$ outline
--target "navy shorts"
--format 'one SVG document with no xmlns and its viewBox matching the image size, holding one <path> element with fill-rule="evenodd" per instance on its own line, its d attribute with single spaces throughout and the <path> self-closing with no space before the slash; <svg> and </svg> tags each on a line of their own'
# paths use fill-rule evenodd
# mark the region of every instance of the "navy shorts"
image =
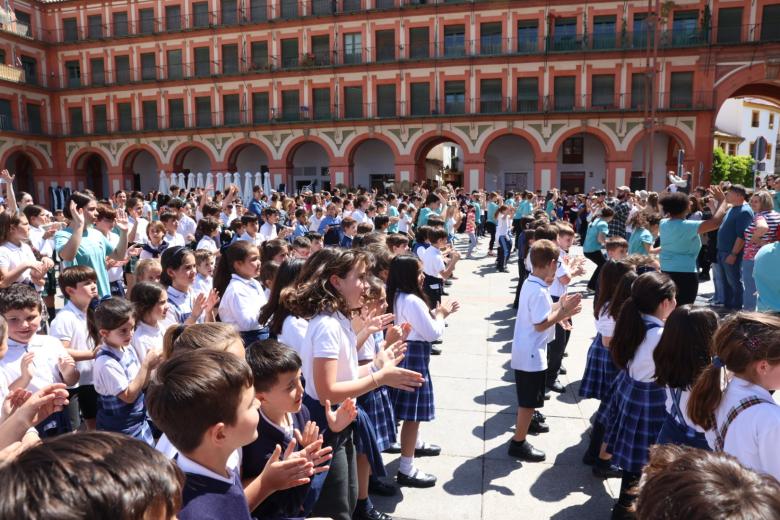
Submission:
<svg viewBox="0 0 780 520">
<path fill-rule="evenodd" d="M 530 372 L 519 370 L 514 370 L 518 407 L 535 409 L 544 407 L 544 397 L 546 389 L 546 370 Z"/>
</svg>

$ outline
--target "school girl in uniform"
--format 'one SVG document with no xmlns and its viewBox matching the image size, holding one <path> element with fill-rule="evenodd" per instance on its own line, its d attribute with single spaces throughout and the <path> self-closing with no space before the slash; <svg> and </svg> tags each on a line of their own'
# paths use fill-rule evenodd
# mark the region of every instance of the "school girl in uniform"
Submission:
<svg viewBox="0 0 780 520">
<path fill-rule="evenodd" d="M 652 354 L 662 335 L 664 322 L 676 306 L 675 292 L 676 287 L 672 279 L 662 273 L 650 272 L 638 277 L 632 284 L 631 295 L 622 305 L 610 346 L 614 362 L 622 371 L 616 380 L 609 413 L 610 419 L 606 437 L 608 449 L 614 463 L 623 469 L 620 495 L 611 515 L 613 519 L 627 518 L 629 506 L 634 498 L 631 491 L 637 484 L 643 467 L 649 459 L 649 446 L 654 444 L 666 418 L 666 396 L 663 388 L 655 383 L 655 367 Z"/>
<path fill-rule="evenodd" d="M 294 316 L 283 303 L 281 296 L 284 290 L 292 290 L 304 264 L 304 259 L 288 258 L 279 267 L 266 304 L 262 307 L 259 318 L 259 323 L 268 325 L 269 336 L 288 346 L 300 354 L 301 349 L 308 325 L 307 320 Z"/>
<path fill-rule="evenodd" d="M 429 310 L 427 297 L 423 291 L 424 275 L 419 261 L 413 255 L 399 255 L 392 260 L 387 283 L 387 293 L 388 309 L 394 313 L 396 323 L 408 323 L 411 327 L 406 344 L 407 348 L 406 356 L 399 366 L 421 373 L 424 379 L 423 386 L 414 392 L 390 391 L 396 419 L 404 421 L 401 431 L 401 448 L 402 454 L 397 479 L 400 485 L 415 487 L 430 487 L 435 485 L 436 477 L 423 472 L 414 466 L 415 451 L 432 447 L 418 444 L 419 423 L 431 421 L 435 418 L 434 396 L 429 367 L 432 342 L 440 338 L 444 331 L 445 325 L 444 320 L 452 313 L 459 309 L 459 303 L 452 301 L 437 305 L 433 310 Z"/>
<path fill-rule="evenodd" d="M 663 386 L 666 393 L 666 419 L 657 439 L 658 444 L 679 444 L 709 450 L 703 429 L 692 422 L 687 413 L 690 391 L 697 378 L 710 363 L 710 343 L 718 325 L 718 315 L 708 307 L 699 307 L 684 305 L 675 309 L 666 321 L 663 334 L 653 356 L 656 369 L 656 384 Z"/>
<path fill-rule="evenodd" d="M 161 256 L 161 262 L 162 272 L 159 280 L 167 288 L 169 307 L 164 327 L 174 324 L 183 324 L 187 325 L 207 321 L 213 321 L 214 307 L 218 300 L 217 292 L 213 290 L 210 294 L 196 294 L 193 288 L 196 272 L 195 258 L 193 251 L 182 246 L 173 246 L 166 249 Z"/>
<path fill-rule="evenodd" d="M 327 248 L 312 255 L 307 261 L 321 264 L 309 277 L 301 280 L 295 290 L 283 295 L 284 302 L 297 316 L 310 319 L 302 349 L 303 375 L 306 382 L 304 402 L 321 431 L 326 430 L 325 407 L 359 396 L 383 385 L 409 391 L 417 389 L 422 383 L 421 374 L 395 366 L 403 359 L 400 342 L 388 347 L 369 364 L 359 367 L 357 357 L 357 347 L 372 333 L 382 328 L 383 320 L 371 320 L 370 326 L 356 334 L 353 330 L 349 316 L 362 307 L 368 257 L 364 253 L 354 250 L 339 251 L 325 263 L 320 263 L 319 257 Z M 312 516 L 321 516 L 343 520 L 350 520 L 357 503 L 357 478 L 356 459 L 352 426 L 334 435 L 332 442 L 333 456 L 321 495 L 312 512 Z"/>
<path fill-rule="evenodd" d="M 146 356 L 146 352 L 162 345 L 165 331 L 163 327 L 168 311 L 168 296 L 164 286 L 154 282 L 138 282 L 130 292 L 130 300 L 134 306 L 134 316 L 136 325 L 131 344 L 135 351 L 139 361 L 143 361 Z"/>
<path fill-rule="evenodd" d="M 594 475 L 602 478 L 621 475 L 619 469 L 611 465 L 611 457 L 606 451 L 603 443 L 606 426 L 603 415 L 610 401 L 612 387 L 619 371 L 613 361 L 609 348 L 615 328 L 615 319 L 623 302 L 630 292 L 630 285 L 637 276 L 629 263 L 617 261 L 608 261 L 604 266 L 600 275 L 599 284 L 603 289 L 594 303 L 594 317 L 596 321 L 596 335 L 588 350 L 585 370 L 579 390 L 580 397 L 597 399 L 601 402 L 594 417 L 589 446 L 583 458 L 585 464 L 593 466 Z M 625 286 L 625 297 L 616 302 L 615 306 L 611 305 L 612 296 L 621 282 L 630 273 Z"/>
<path fill-rule="evenodd" d="M 144 390 L 148 383 L 152 370 L 158 366 L 162 359 L 160 347 L 147 351 L 145 359 L 140 363 L 131 343 L 135 324 L 132 305 L 126 300 L 119 298 L 111 298 L 107 300 L 94 300 L 95 305 L 90 306 L 88 322 L 92 339 L 98 346 L 93 372 L 95 390 L 98 395 L 97 430 L 120 432 L 153 445 L 152 431 L 148 421 L 144 397 Z"/>
<path fill-rule="evenodd" d="M 244 241 L 237 241 L 227 247 L 218 262 L 214 275 L 214 288 L 221 297 L 219 305 L 219 317 L 222 322 L 234 325 L 239 332 L 246 345 L 258 340 L 268 339 L 268 329 L 260 324 L 259 319 L 260 311 L 267 301 L 262 284 L 256 278 L 260 273 L 260 254 L 258 248 L 250 242 Z"/>
<path fill-rule="evenodd" d="M 780 388 L 780 317 L 774 314 L 739 312 L 727 318 L 719 327 L 712 341 L 714 356 L 693 387 L 688 404 L 688 414 L 695 424 L 705 429 L 708 442 L 716 451 L 723 451 L 736 457 L 744 466 L 780 480 L 780 459 L 777 455 L 777 448 L 780 443 L 780 408 L 774 400 L 771 392 Z M 733 375 L 724 389 L 722 384 L 724 369 Z"/>
</svg>

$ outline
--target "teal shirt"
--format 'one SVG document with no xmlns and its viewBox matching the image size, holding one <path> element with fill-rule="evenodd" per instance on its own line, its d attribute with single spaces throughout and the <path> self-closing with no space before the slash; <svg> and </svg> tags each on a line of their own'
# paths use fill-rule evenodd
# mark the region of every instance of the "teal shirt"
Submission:
<svg viewBox="0 0 780 520">
<path fill-rule="evenodd" d="M 531 214 L 532 212 L 532 205 L 530 201 L 523 199 L 517 206 L 514 217 L 514 219 L 520 219 Z"/>
<path fill-rule="evenodd" d="M 482 221 L 482 212 L 480 204 L 477 202 L 472 202 L 472 204 L 476 210 L 475 221 L 476 224 L 480 224 Z"/>
<path fill-rule="evenodd" d="M 390 205 L 388 207 L 388 217 L 399 217 L 399 213 L 397 207 Z M 396 221 L 395 223 L 391 223 L 388 227 L 388 233 L 398 233 L 398 222 Z"/>
<path fill-rule="evenodd" d="M 764 246 L 759 250 L 754 259 L 753 275 L 758 293 L 757 307 L 758 311 L 765 312 L 780 312 L 780 268 L 780 242 L 775 242 Z"/>
<path fill-rule="evenodd" d="M 774 205 L 774 210 L 780 212 L 780 190 L 775 190 L 774 193 L 773 197 Z"/>
<path fill-rule="evenodd" d="M 608 235 L 609 228 L 608 223 L 600 218 L 595 218 L 590 224 L 587 231 L 585 241 L 583 245 L 583 252 L 587 253 L 591 252 L 600 251 L 602 247 L 598 240 L 599 233 L 600 234 Z"/>
<path fill-rule="evenodd" d="M 547 214 L 551 217 L 555 217 L 555 204 L 551 198 L 546 204 L 545 210 Z"/>
<path fill-rule="evenodd" d="M 429 217 L 435 211 L 425 206 L 419 210 L 420 212 L 417 222 L 417 228 L 421 227 L 427 224 Z"/>
<path fill-rule="evenodd" d="M 662 272 L 678 272 L 693 273 L 697 272 L 697 257 L 702 244 L 698 230 L 703 221 L 672 219 L 662 219 L 660 226 L 661 251 L 659 256 Z"/>
<path fill-rule="evenodd" d="M 62 261 L 62 267 L 68 267 L 76 265 L 90 266 L 95 270 L 97 277 L 97 287 L 100 298 L 111 295 L 105 258 L 113 252 L 113 248 L 107 238 L 93 227 L 89 227 L 84 230 L 80 244 L 73 262 Z M 55 250 L 59 253 L 72 236 L 73 230 L 69 227 L 57 232 L 54 236 Z"/>
<path fill-rule="evenodd" d="M 652 247 L 655 240 L 652 234 L 649 230 L 643 228 L 639 228 L 634 230 L 630 237 L 629 241 L 628 254 L 639 254 L 648 255 L 647 251 L 644 246 L 644 244 L 648 244 Z"/>
<path fill-rule="evenodd" d="M 493 202 L 489 202 L 487 206 L 487 222 L 491 223 L 496 224 L 495 214 L 499 207 L 498 205 Z"/>
</svg>

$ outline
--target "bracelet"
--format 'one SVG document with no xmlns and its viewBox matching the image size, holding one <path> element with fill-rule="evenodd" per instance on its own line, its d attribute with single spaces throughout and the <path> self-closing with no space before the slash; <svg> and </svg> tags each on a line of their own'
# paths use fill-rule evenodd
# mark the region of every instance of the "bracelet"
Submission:
<svg viewBox="0 0 780 520">
<path fill-rule="evenodd" d="M 370 366 L 370 373 L 372 373 L 372 374 L 379 371 L 380 370 L 375 363 L 373 360 Z"/>
<path fill-rule="evenodd" d="M 371 378 L 375 385 L 378 390 L 379 386 L 379 385 L 376 380 L 373 372 L 371 370 L 370 373 Z"/>
</svg>

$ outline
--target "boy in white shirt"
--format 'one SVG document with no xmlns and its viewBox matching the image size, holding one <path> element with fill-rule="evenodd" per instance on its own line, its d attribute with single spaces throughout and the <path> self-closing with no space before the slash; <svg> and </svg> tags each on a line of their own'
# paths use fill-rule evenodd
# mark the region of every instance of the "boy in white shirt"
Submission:
<svg viewBox="0 0 780 520">
<path fill-rule="evenodd" d="M 536 409 L 543 407 L 546 384 L 547 358 L 547 343 L 551 340 L 552 327 L 558 322 L 569 318 L 581 310 L 580 295 L 563 295 L 557 303 L 553 303 L 549 293 L 549 285 L 555 277 L 560 250 L 556 244 L 549 240 L 544 239 L 534 242 L 529 254 L 533 271 L 523 283 L 520 295 L 513 340 L 511 366 L 514 371 L 518 403 L 518 407 L 515 433 L 508 450 L 510 456 L 529 462 L 540 462 L 546 459 L 545 454 L 531 445 L 526 439 L 528 433 L 542 433 L 550 430 L 540 416 L 534 417 Z"/>
<path fill-rule="evenodd" d="M 244 226 L 245 232 L 237 239 L 247 241 L 260 248 L 264 240 L 263 238 L 259 233 L 259 219 L 254 213 L 247 213 L 241 217 L 241 221 Z"/>
<path fill-rule="evenodd" d="M 93 342 L 89 336 L 87 321 L 87 311 L 91 301 L 97 297 L 97 279 L 95 271 L 90 266 L 73 266 L 63 270 L 59 278 L 59 284 L 68 302 L 57 314 L 51 325 L 50 335 L 60 340 L 67 353 L 76 361 L 76 367 L 79 372 L 79 386 L 70 390 L 70 395 L 78 398 L 71 400 L 69 407 L 73 427 L 78 425 L 79 409 L 89 430 L 94 430 L 96 426 L 97 402 L 97 395 L 94 389 L 92 373 L 95 355 Z"/>
<path fill-rule="evenodd" d="M 178 222 L 179 222 L 177 213 L 169 211 L 164 211 L 159 218 L 165 228 L 165 232 L 164 241 L 168 243 L 168 247 L 185 246 L 185 241 L 183 236 L 178 231 Z"/>
<path fill-rule="evenodd" d="M 437 307 L 441 300 L 445 280 L 450 278 L 457 263 L 460 257 L 458 253 L 454 251 L 451 253 L 449 265 L 446 264 L 441 251 L 448 247 L 447 241 L 448 235 L 446 230 L 442 228 L 431 228 L 427 237 L 431 245 L 420 254 L 423 265 L 424 281 L 424 290 L 428 298 L 432 309 Z"/>
<path fill-rule="evenodd" d="M 215 266 L 215 255 L 210 251 L 202 249 L 194 252 L 197 273 L 192 288 L 196 296 L 202 293 L 208 296 L 213 288 L 213 277 Z"/>
</svg>

